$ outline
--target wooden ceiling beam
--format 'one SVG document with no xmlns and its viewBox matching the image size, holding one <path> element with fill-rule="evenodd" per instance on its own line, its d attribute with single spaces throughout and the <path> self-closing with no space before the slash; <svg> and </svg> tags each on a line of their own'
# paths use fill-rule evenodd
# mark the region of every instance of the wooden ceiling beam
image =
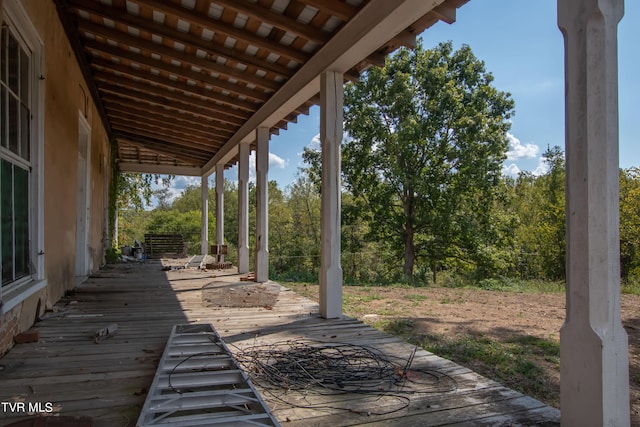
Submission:
<svg viewBox="0 0 640 427">
<path fill-rule="evenodd" d="M 194 141 L 207 141 L 222 145 L 226 139 L 218 137 L 192 129 L 185 129 L 170 122 L 155 120 L 148 117 L 131 114 L 119 111 L 107 110 L 111 113 L 109 116 L 113 123 L 119 123 L 125 125 L 129 124 L 143 129 L 147 128 L 161 130 L 164 132 L 178 136 L 185 136 L 189 138 L 193 138 Z"/>
<path fill-rule="evenodd" d="M 135 102 L 142 106 L 148 106 L 164 108 L 182 114 L 189 115 L 195 119 L 199 117 L 204 119 L 216 121 L 222 126 L 230 129 L 234 129 L 238 126 L 235 122 L 229 122 L 228 119 L 212 113 L 211 111 L 196 107 L 186 108 L 182 106 L 184 104 L 161 102 L 156 98 L 139 94 L 135 95 L 131 95 L 127 93 L 123 93 L 121 88 L 113 86 L 104 86 L 100 88 L 103 98 L 107 102 L 120 100 L 120 102 Z"/>
<path fill-rule="evenodd" d="M 391 40 L 392 43 L 397 45 L 406 47 L 410 49 L 415 49 L 417 46 L 416 34 L 411 33 L 407 31 L 403 31 L 396 36 Z"/>
<path fill-rule="evenodd" d="M 435 15 L 438 19 L 443 21 L 449 24 L 453 24 L 456 20 L 456 16 L 457 10 L 455 5 L 450 5 L 446 3 L 433 7 L 431 14 Z"/>
<path fill-rule="evenodd" d="M 144 134 L 140 134 L 137 129 L 125 125 L 113 124 L 114 129 L 118 131 L 119 136 L 126 134 L 128 139 L 136 138 L 137 141 L 143 142 L 148 142 L 164 146 L 168 149 L 173 148 L 194 159 L 202 160 L 207 158 L 207 151 L 210 152 L 215 151 L 215 147 L 210 147 L 206 152 L 203 148 L 196 148 L 176 138 L 168 138 L 164 135 L 153 132 L 148 132 Z"/>
<path fill-rule="evenodd" d="M 203 114 L 199 111 L 189 111 L 179 110 L 170 105 L 163 105 L 153 104 L 120 94 L 109 92 L 102 92 L 102 99 L 105 104 L 117 104 L 126 108 L 133 107 L 138 110 L 143 109 L 159 114 L 169 116 L 168 120 L 176 120 L 174 117 L 183 122 L 199 122 L 207 126 L 212 126 L 233 133 L 237 127 L 228 123 L 224 123 L 216 119 L 215 116 Z M 227 135 L 219 135 L 225 137 Z"/>
<path fill-rule="evenodd" d="M 144 94 L 156 97 L 161 97 L 168 101 L 177 102 L 181 102 L 187 105 L 195 105 L 229 117 L 234 117 L 241 120 L 231 121 L 231 123 L 240 124 L 250 116 L 250 113 L 243 110 L 234 109 L 221 105 L 216 104 L 212 99 L 204 100 L 198 97 L 184 95 L 177 91 L 170 91 L 165 87 L 157 86 L 153 86 L 144 82 L 137 81 L 102 71 L 97 71 L 95 74 L 96 81 L 108 84 L 121 86 L 135 91 Z M 98 85 L 102 88 L 103 84 Z"/>
<path fill-rule="evenodd" d="M 94 41 L 86 40 L 85 47 L 90 51 L 100 53 L 120 60 L 124 60 L 146 66 L 153 69 L 200 82 L 205 85 L 209 85 L 220 90 L 225 90 L 238 96 L 244 96 L 251 99 L 262 102 L 266 101 L 269 97 L 267 93 L 255 90 L 215 78 L 207 74 L 188 68 L 171 64 L 158 60 L 122 50 L 122 49 Z M 236 99 L 232 97 L 228 97 L 228 105 L 233 105 Z M 220 94 L 221 100 L 225 96 Z"/>
<path fill-rule="evenodd" d="M 132 67 L 100 58 L 95 58 L 92 62 L 93 68 L 99 70 L 107 70 L 114 73 L 125 75 L 129 78 L 146 82 L 148 84 L 155 83 L 166 89 L 170 87 L 181 91 L 187 93 L 208 99 L 214 102 L 222 102 L 219 98 L 220 94 L 207 89 L 203 87 L 199 84 L 193 85 L 174 80 L 158 75 L 151 74 L 148 70 L 137 69 Z M 229 107 L 238 107 L 238 109 L 254 112 L 260 105 L 250 101 L 238 99 L 231 102 L 224 103 Z"/>
<path fill-rule="evenodd" d="M 351 19 L 298 70 L 256 113 L 239 128 L 237 132 L 207 163 L 203 168 L 203 174 L 210 174 L 216 164 L 226 162 L 236 154 L 238 143 L 251 139 L 257 128 L 262 126 L 271 127 L 297 107 L 319 92 L 319 77 L 326 69 L 345 73 L 356 65 L 364 58 L 376 51 L 390 39 L 415 23 L 415 17 L 427 14 L 434 6 L 433 1 L 415 0 L 371 0 Z"/>
<path fill-rule="evenodd" d="M 124 32 L 109 28 L 86 21 L 80 21 L 78 27 L 79 31 L 91 34 L 129 46 L 154 53 L 163 57 L 167 60 L 174 60 L 184 64 L 188 64 L 206 70 L 211 73 L 216 73 L 230 79 L 235 79 L 242 82 L 252 84 L 260 88 L 274 91 L 281 87 L 279 83 L 244 72 L 234 67 L 225 66 L 213 61 L 183 52 L 138 37 L 132 36 Z"/>
<path fill-rule="evenodd" d="M 135 135 L 130 135 L 125 132 L 116 131 L 115 134 L 116 140 L 123 142 L 135 147 L 142 148 L 165 155 L 198 167 L 202 167 L 203 161 L 200 157 L 194 157 L 188 154 L 185 154 L 183 150 L 176 150 L 176 149 L 166 145 L 161 141 L 153 141 L 147 138 L 140 138 Z"/>
<path fill-rule="evenodd" d="M 124 172 L 137 173 L 158 174 L 162 174 L 178 176 L 201 176 L 201 168 L 194 166 L 174 165 L 157 162 L 158 163 L 148 163 L 121 161 L 119 164 L 119 169 Z"/>
<path fill-rule="evenodd" d="M 177 5 L 171 2 L 159 0 L 144 0 L 139 3 L 161 12 L 200 26 L 216 33 L 224 34 L 225 36 L 244 41 L 250 44 L 299 63 L 303 63 L 311 56 L 304 52 L 292 49 L 285 45 L 279 43 L 275 43 L 266 38 L 251 34 L 241 29 L 204 15 Z"/>
<path fill-rule="evenodd" d="M 132 99 L 158 105 L 164 105 L 183 112 L 195 114 L 197 112 L 201 115 L 205 114 L 209 117 L 214 115 L 217 120 L 221 122 L 236 126 L 241 125 L 245 120 L 241 118 L 231 116 L 224 113 L 219 107 L 203 101 L 190 97 L 167 91 L 162 94 L 153 93 L 149 91 L 139 89 L 134 81 L 129 84 L 123 83 L 123 86 L 118 86 L 103 79 L 101 74 L 96 74 L 96 80 L 104 82 L 99 85 L 99 90 L 108 92 Z M 124 86 L 128 89 L 125 93 L 121 93 Z"/>
<path fill-rule="evenodd" d="M 220 145 L 220 142 L 210 139 L 199 138 L 192 134 L 186 134 L 169 129 L 165 126 L 161 128 L 156 126 L 153 126 L 149 123 L 142 123 L 128 117 L 110 121 L 113 125 L 114 129 L 127 130 L 133 134 L 153 136 L 162 135 L 164 140 L 180 146 L 180 147 L 191 148 L 200 151 L 210 151 L 212 146 Z"/>
<path fill-rule="evenodd" d="M 315 7 L 316 9 L 328 11 L 332 15 L 337 17 L 343 21 L 347 21 L 351 19 L 358 12 L 358 8 L 347 3 L 339 0 L 298 0 L 301 2 L 308 5 Z"/>
<path fill-rule="evenodd" d="M 330 34 L 321 30 L 305 24 L 281 14 L 274 12 L 269 8 L 264 7 L 257 3 L 247 3 L 230 0 L 215 0 L 216 4 L 229 8 L 287 32 L 294 34 L 312 42 L 322 44 L 326 43 L 330 37 Z"/>
<path fill-rule="evenodd" d="M 79 34 L 75 26 L 72 21 L 70 13 L 65 0 L 53 0 L 55 4 L 58 17 L 73 51 L 83 77 L 101 120 L 103 126 L 108 134 L 112 132 L 108 118 L 104 109 L 100 101 L 100 97 L 99 92 L 92 78 L 91 69 L 86 57 L 83 53 L 82 42 Z"/>
<path fill-rule="evenodd" d="M 220 124 L 196 118 L 190 115 L 178 114 L 168 111 L 163 108 L 154 107 L 146 105 L 142 106 L 126 101 L 121 100 L 105 99 L 105 108 L 109 114 L 116 113 L 125 114 L 143 118 L 146 117 L 152 120 L 160 121 L 165 123 L 170 122 L 175 126 L 186 131 L 190 130 L 212 135 L 225 139 L 228 139 L 234 131 L 223 128 Z"/>
<path fill-rule="evenodd" d="M 71 0 L 72 7 L 79 19 L 84 19 L 80 16 L 79 11 L 84 11 L 131 27 L 157 35 L 175 42 L 181 43 L 188 47 L 201 50 L 212 56 L 220 57 L 250 66 L 286 78 L 290 77 L 294 73 L 293 69 L 270 62 L 248 54 L 239 50 L 216 45 L 191 33 L 187 33 L 141 17 L 129 14 L 124 10 L 115 11 L 114 8 L 97 3 L 84 1 Z"/>
</svg>

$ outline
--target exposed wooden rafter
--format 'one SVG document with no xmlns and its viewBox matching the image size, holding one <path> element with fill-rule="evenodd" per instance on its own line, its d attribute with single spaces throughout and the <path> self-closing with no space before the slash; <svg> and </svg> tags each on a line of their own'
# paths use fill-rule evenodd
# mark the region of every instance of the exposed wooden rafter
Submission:
<svg viewBox="0 0 640 427">
<path fill-rule="evenodd" d="M 117 140 L 119 161 L 130 172 L 137 167 L 141 171 L 168 170 L 208 174 L 217 163 L 232 165 L 236 159 L 236 146 L 241 140 L 255 145 L 255 130 L 257 126 L 267 127 L 273 136 L 297 121 L 298 114 L 308 114 L 310 106 L 318 103 L 318 75 L 326 70 L 340 71 L 346 81 L 357 81 L 361 73 L 372 65 L 383 66 L 387 55 L 399 46 L 414 47 L 419 33 L 439 20 L 454 22 L 456 10 L 467 0 L 294 0 L 282 3 L 266 0 L 53 0 L 106 130 Z"/>
</svg>

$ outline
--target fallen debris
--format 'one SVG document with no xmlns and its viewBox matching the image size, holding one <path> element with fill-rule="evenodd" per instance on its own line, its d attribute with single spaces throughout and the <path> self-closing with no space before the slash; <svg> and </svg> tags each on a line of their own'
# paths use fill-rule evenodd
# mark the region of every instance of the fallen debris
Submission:
<svg viewBox="0 0 640 427">
<path fill-rule="evenodd" d="M 248 274 L 240 277 L 240 281 L 255 281 L 255 273 L 250 273 Z"/>
<path fill-rule="evenodd" d="M 165 271 L 182 270 L 186 268 L 183 266 L 163 266 L 161 269 L 161 271 Z"/>
<path fill-rule="evenodd" d="M 24 332 L 20 333 L 14 337 L 14 342 L 15 340 L 16 344 L 31 343 L 38 342 L 39 338 L 39 331 L 37 330 L 31 330 Z"/>
<path fill-rule="evenodd" d="M 96 331 L 94 335 L 94 343 L 98 344 L 104 339 L 105 339 L 109 338 L 116 334 L 118 327 L 117 323 L 114 323 Z"/>
</svg>

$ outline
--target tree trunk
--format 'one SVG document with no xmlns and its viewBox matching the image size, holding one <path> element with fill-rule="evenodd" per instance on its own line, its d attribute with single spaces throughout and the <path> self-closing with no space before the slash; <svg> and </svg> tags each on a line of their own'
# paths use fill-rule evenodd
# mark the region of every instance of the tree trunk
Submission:
<svg viewBox="0 0 640 427">
<path fill-rule="evenodd" d="M 410 224 L 408 224 L 405 230 L 404 249 L 404 258 L 403 273 L 405 278 L 409 283 L 413 283 L 413 273 L 415 257 L 414 236 L 414 231 Z"/>
<path fill-rule="evenodd" d="M 414 192 L 410 186 L 409 188 L 405 188 L 404 195 L 403 209 L 405 217 L 404 234 L 404 259 L 403 270 L 404 278 L 411 284 L 413 284 L 413 274 L 415 257 L 414 234 L 415 236 L 414 217 L 415 213 L 413 196 Z"/>
<path fill-rule="evenodd" d="M 436 262 L 433 262 L 432 265 L 432 277 L 433 283 L 435 286 L 437 279 L 437 266 Z"/>
</svg>

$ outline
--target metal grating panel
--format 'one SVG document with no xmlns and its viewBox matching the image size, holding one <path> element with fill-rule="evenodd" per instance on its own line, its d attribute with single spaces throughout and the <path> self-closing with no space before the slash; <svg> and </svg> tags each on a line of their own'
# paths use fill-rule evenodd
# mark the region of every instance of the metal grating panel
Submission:
<svg viewBox="0 0 640 427">
<path fill-rule="evenodd" d="M 172 330 L 136 426 L 175 426 L 280 426 L 251 383 L 245 372 L 241 369 L 229 350 L 211 324 L 192 324 L 188 325 L 175 325 Z"/>
</svg>

